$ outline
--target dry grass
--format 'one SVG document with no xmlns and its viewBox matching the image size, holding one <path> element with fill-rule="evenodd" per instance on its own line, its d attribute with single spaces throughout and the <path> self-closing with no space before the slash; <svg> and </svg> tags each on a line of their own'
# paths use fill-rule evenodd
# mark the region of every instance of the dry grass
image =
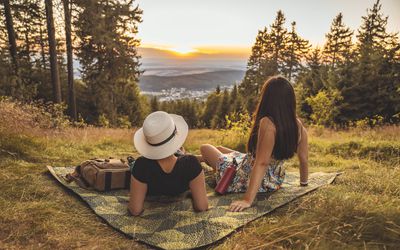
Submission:
<svg viewBox="0 0 400 250">
<path fill-rule="evenodd" d="M 373 130 L 354 130 L 337 132 L 332 130 L 310 129 L 310 171 L 345 171 L 335 183 L 303 197 L 247 225 L 227 238 L 209 247 L 223 249 L 285 249 L 290 248 L 313 249 L 380 249 L 400 247 L 400 127 L 386 127 Z M 31 129 L 27 126 L 20 130 L 4 124 L 6 120 L 0 120 L 3 128 L 0 133 L 0 249 L 67 249 L 74 248 L 97 249 L 120 249 L 143 248 L 147 246 L 131 240 L 109 227 L 90 210 L 85 203 L 56 183 L 44 168 L 46 164 L 59 165 L 75 165 L 81 161 L 94 156 L 103 157 L 109 156 L 122 157 L 133 154 L 132 139 L 133 130 L 91 128 Z M 242 148 L 244 144 L 243 138 L 238 138 L 228 132 L 205 130 L 192 130 L 185 145 L 188 151 L 198 153 L 199 146 L 204 143 L 221 144 L 238 148 Z M 298 166 L 297 159 L 286 162 L 289 170 L 296 170 Z"/>
</svg>

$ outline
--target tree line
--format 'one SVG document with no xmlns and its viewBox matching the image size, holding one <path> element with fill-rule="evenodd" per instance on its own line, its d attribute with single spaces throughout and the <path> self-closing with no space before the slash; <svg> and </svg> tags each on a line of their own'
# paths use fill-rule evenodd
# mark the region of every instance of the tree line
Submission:
<svg viewBox="0 0 400 250">
<path fill-rule="evenodd" d="M 386 29 L 388 18 L 381 11 L 382 4 L 377 0 L 362 18 L 362 23 L 356 33 L 344 24 L 342 12 L 333 19 L 330 29 L 326 34 L 325 44 L 321 47 L 312 47 L 309 41 L 299 35 L 296 30 L 296 22 L 291 22 L 289 28 L 286 27 L 286 17 L 282 11 L 278 11 L 275 20 L 271 25 L 259 30 L 248 61 L 246 73 L 243 81 L 230 92 L 217 90 L 209 95 L 206 101 L 191 106 L 200 108 L 190 113 L 197 113 L 197 122 L 194 126 L 213 128 L 225 128 L 232 121 L 243 119 L 239 114 L 252 114 L 260 94 L 260 90 L 268 77 L 279 74 L 288 78 L 292 83 L 296 92 L 298 115 L 306 122 L 318 125 L 333 127 L 347 127 L 361 121 L 366 125 L 371 125 L 387 123 L 396 124 L 400 122 L 400 46 L 398 33 L 389 33 Z M 173 112 L 178 110 L 172 105 L 165 104 L 165 110 Z"/>
<path fill-rule="evenodd" d="M 344 24 L 342 12 L 338 14 L 333 20 L 329 31 L 326 35 L 326 41 L 322 48 L 317 47 L 312 48 L 307 40 L 296 33 L 296 23 L 292 22 L 289 30 L 285 26 L 286 19 L 282 11 L 278 11 L 275 21 L 269 26 L 259 31 L 248 62 L 246 75 L 240 86 L 240 93 L 246 97 L 246 107 L 250 113 L 253 109 L 261 87 L 265 80 L 272 75 L 281 74 L 291 80 L 295 87 L 298 100 L 298 113 L 304 118 L 318 125 L 333 126 L 345 126 L 362 119 L 373 119 L 379 117 L 383 122 L 392 123 L 399 123 L 400 107 L 400 46 L 398 33 L 390 33 L 386 30 L 388 19 L 381 11 L 382 4 L 377 0 L 362 18 L 362 23 L 356 33 Z"/>
<path fill-rule="evenodd" d="M 400 46 L 398 33 L 387 32 L 388 17 L 382 13 L 380 0 L 376 1 L 363 17 L 361 26 L 355 31 L 346 26 L 341 12 L 334 18 L 322 47 L 312 47 L 309 41 L 298 34 L 296 21 L 286 25 L 286 16 L 279 10 L 273 23 L 258 31 L 248 62 L 245 76 L 241 83 L 229 91 L 218 88 L 203 101 L 186 99 L 159 103 L 156 97 L 149 98 L 140 94 L 138 86 L 140 57 L 137 53 L 138 46 L 137 29 L 141 21 L 142 10 L 131 0 L 14 0 L 11 5 L 9 0 L 1 0 L 0 9 L 0 95 L 7 95 L 23 101 L 41 100 L 67 104 L 68 112 L 72 120 L 83 119 L 88 123 L 106 126 L 138 126 L 149 112 L 159 110 L 180 114 L 185 117 L 191 127 L 222 128 L 229 127 L 232 121 L 243 119 L 253 112 L 263 84 L 268 77 L 279 74 L 285 76 L 292 82 L 296 92 L 299 115 L 306 121 L 322 126 L 347 126 L 361 120 L 372 123 L 376 120 L 385 123 L 398 123 L 400 119 Z M 81 67 L 81 79 L 74 79 L 73 57 L 79 60 Z"/>
<path fill-rule="evenodd" d="M 72 120 L 84 119 L 88 123 L 99 124 L 105 120 L 112 126 L 118 126 L 128 122 L 137 126 L 143 119 L 149 109 L 147 100 L 141 95 L 137 84 L 140 73 L 140 56 L 136 53 L 139 42 L 137 35 L 138 25 L 141 21 L 142 11 L 132 0 L 12 0 L 0 0 L 0 95 L 10 96 L 21 101 L 29 102 L 36 100 L 55 103 L 63 103 L 67 105 L 69 114 Z M 81 66 L 80 72 L 74 71 L 74 57 L 78 60 Z M 81 79 L 73 79 L 77 72 L 81 74 Z"/>
</svg>

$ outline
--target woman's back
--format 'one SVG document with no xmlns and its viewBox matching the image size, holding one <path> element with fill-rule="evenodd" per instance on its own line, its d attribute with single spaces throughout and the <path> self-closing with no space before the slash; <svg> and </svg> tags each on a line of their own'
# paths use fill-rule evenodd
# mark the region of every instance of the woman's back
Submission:
<svg viewBox="0 0 400 250">
<path fill-rule="evenodd" d="M 189 190 L 189 182 L 199 175 L 202 170 L 202 168 L 196 157 L 192 155 L 184 155 L 177 157 L 175 165 L 171 168 L 170 172 L 166 172 L 157 160 L 153 160 L 142 157 L 138 158 L 132 170 L 132 175 L 141 182 L 147 184 L 148 189 L 147 193 L 150 195 L 177 195 Z"/>
<path fill-rule="evenodd" d="M 285 169 L 284 165 L 285 159 L 280 160 L 275 158 L 273 154 L 269 163 L 267 170 L 262 182 L 262 184 L 259 191 L 264 191 L 263 188 L 266 190 L 275 190 L 279 189 L 283 182 L 285 177 Z M 271 118 L 267 117 L 263 117 L 260 121 L 261 130 L 265 130 L 270 129 L 276 132 L 276 128 Z M 246 165 L 253 166 L 255 161 L 255 156 L 249 152 L 245 157 L 247 162 Z M 303 127 L 301 121 L 297 118 L 298 134 L 298 144 L 300 144 Z"/>
</svg>

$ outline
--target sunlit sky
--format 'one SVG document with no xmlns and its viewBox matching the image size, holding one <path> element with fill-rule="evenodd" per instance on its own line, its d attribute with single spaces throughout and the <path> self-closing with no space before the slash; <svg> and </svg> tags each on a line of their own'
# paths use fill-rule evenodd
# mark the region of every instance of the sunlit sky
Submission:
<svg viewBox="0 0 400 250">
<path fill-rule="evenodd" d="M 283 11 L 286 17 L 287 28 L 292 21 L 296 21 L 298 33 L 314 45 L 322 45 L 333 19 L 339 12 L 343 12 L 345 24 L 355 30 L 361 25 L 361 16 L 366 15 L 366 9 L 373 6 L 374 0 L 269 0 L 143 0 L 136 1 L 144 12 L 143 21 L 139 26 L 139 37 L 142 43 L 142 47 L 147 47 L 174 50 L 184 53 L 195 51 L 210 53 L 215 52 L 240 53 L 248 53 L 254 41 L 258 30 L 272 23 L 279 8 Z M 388 31 L 400 31 L 400 0 L 381 0 L 383 13 L 389 16 Z"/>
</svg>

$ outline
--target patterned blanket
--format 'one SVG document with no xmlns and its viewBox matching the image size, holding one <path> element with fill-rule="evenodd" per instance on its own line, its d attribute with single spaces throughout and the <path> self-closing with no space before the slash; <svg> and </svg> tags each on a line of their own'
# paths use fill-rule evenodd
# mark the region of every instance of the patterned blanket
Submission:
<svg viewBox="0 0 400 250">
<path fill-rule="evenodd" d="M 338 174 L 321 172 L 310 174 L 308 187 L 299 187 L 299 174 L 290 172 L 286 174 L 285 181 L 281 189 L 272 193 L 258 194 L 253 206 L 239 213 L 235 213 L 227 211 L 231 201 L 240 198 L 243 194 L 231 194 L 220 196 L 214 193 L 212 188 L 216 185 L 213 176 L 208 176 L 207 181 L 210 209 L 205 212 L 197 213 L 193 211 L 191 201 L 187 194 L 175 198 L 161 197 L 150 197 L 146 199 L 144 213 L 138 217 L 129 216 L 127 212 L 128 190 L 109 191 L 104 193 L 82 189 L 74 183 L 67 183 L 62 177 L 73 171 L 73 167 L 54 167 L 48 166 L 49 171 L 61 184 L 81 197 L 93 210 L 96 214 L 102 218 L 112 227 L 135 239 L 160 248 L 169 249 L 185 249 L 201 247 L 212 243 L 228 235 L 238 228 L 309 192 L 314 190 L 324 185 L 332 183 Z"/>
</svg>

